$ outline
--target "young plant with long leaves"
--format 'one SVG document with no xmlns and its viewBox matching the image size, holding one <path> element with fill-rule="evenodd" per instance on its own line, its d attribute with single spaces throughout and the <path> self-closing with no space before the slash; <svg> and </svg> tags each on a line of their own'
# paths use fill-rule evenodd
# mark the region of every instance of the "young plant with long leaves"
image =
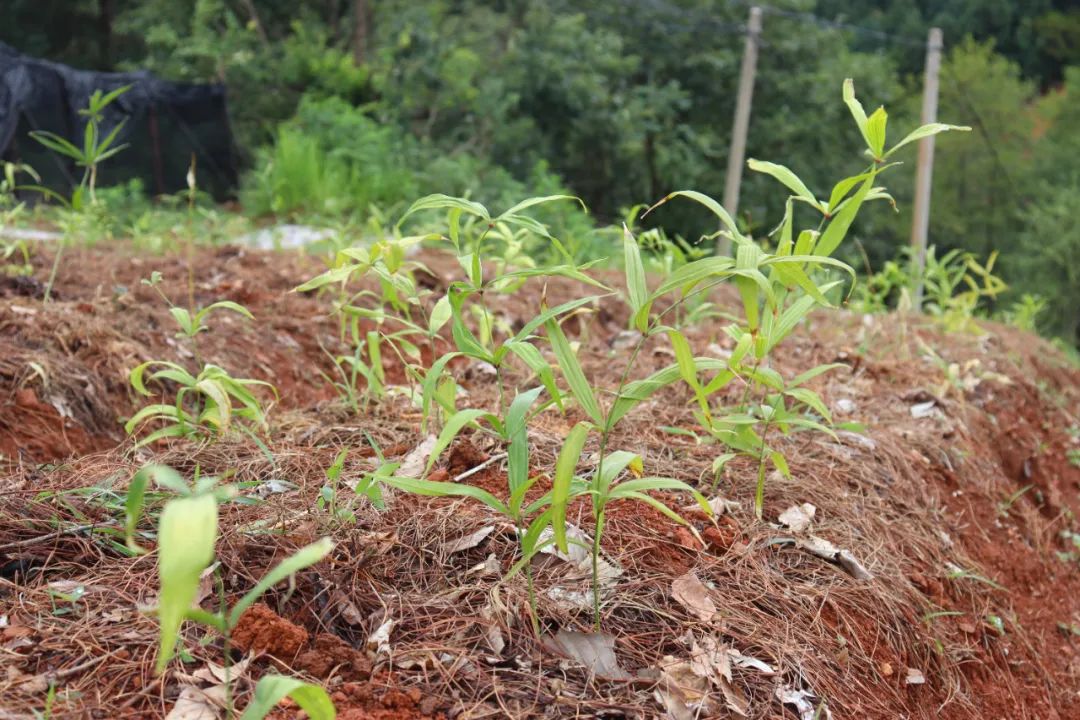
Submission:
<svg viewBox="0 0 1080 720">
<path fill-rule="evenodd" d="M 204 610 L 195 603 L 203 572 L 213 563 L 218 532 L 219 505 L 236 494 L 235 487 L 219 485 L 216 477 L 203 476 L 190 485 L 172 468 L 150 464 L 134 475 L 129 487 L 126 506 L 126 526 L 128 546 L 145 552 L 135 541 L 135 531 L 142 514 L 147 491 L 152 483 L 175 495 L 164 504 L 158 522 L 156 548 L 160 589 L 156 611 L 160 629 L 156 671 L 162 673 L 175 655 L 183 623 L 192 621 L 214 629 L 223 636 L 222 654 L 226 661 L 226 705 L 232 707 L 232 683 L 228 675 L 230 639 L 244 612 L 272 587 L 324 559 L 334 547 L 330 538 L 323 538 L 300 549 L 275 566 L 230 608 L 223 606 L 215 611 Z M 332 701 L 322 687 L 285 676 L 269 674 L 259 680 L 241 720 L 263 720 L 285 696 L 290 698 L 313 719 L 332 720 L 336 714 Z"/>
</svg>

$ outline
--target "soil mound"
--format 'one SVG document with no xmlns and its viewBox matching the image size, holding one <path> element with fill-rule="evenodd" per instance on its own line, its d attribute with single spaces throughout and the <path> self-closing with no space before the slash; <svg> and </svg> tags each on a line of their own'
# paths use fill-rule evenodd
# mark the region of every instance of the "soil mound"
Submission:
<svg viewBox="0 0 1080 720">
<path fill-rule="evenodd" d="M 156 622 L 142 610 L 154 604 L 157 588 L 153 557 L 132 557 L 122 548 L 123 499 L 129 478 L 147 460 L 230 478 L 242 495 L 222 508 L 216 571 L 200 601 L 206 610 L 237 599 L 277 562 L 314 538 L 330 535 L 337 543 L 328 559 L 276 587 L 246 613 L 231 642 L 237 706 L 242 708 L 259 676 L 273 670 L 323 682 L 345 718 L 694 717 L 688 699 L 715 717 L 783 718 L 1080 719 L 1080 420 L 1080 374 L 1043 340 L 991 323 L 981 335 L 946 335 L 925 317 L 820 315 L 779 348 L 773 363 L 784 373 L 831 361 L 844 366 L 812 381 L 838 420 L 862 422 L 865 433 L 794 433 L 782 441 L 793 474 L 767 478 L 763 522 L 752 513 L 756 468 L 733 461 L 715 481 L 710 467 L 719 450 L 686 433 L 694 427 L 689 394 L 675 388 L 630 413 L 610 447 L 640 452 L 649 472 L 699 484 L 725 510 L 715 523 L 690 509 L 685 512 L 704 541 L 642 504 L 612 506 L 604 542 L 608 562 L 622 571 L 603 605 L 603 636 L 589 636 L 590 610 L 579 601 L 587 582 L 567 562 L 546 555 L 533 564 L 545 639 L 532 635 L 525 577 L 504 578 L 515 558 L 515 530 L 475 503 L 388 493 L 381 512 L 362 499 L 335 517 L 325 501 L 326 470 L 342 447 L 349 449 L 337 498 L 377 462 L 376 454 L 401 461 L 420 443 L 419 414 L 406 398 L 395 395 L 357 415 L 347 412 L 324 377 L 345 348 L 326 299 L 288 292 L 319 269 L 312 259 L 228 248 L 135 262 L 121 250 L 70 251 L 56 286 L 56 302 L 42 304 L 29 285 L 0 287 L 0 634 L 0 715 L 43 710 L 49 685 L 55 685 L 54 717 L 164 717 L 191 688 L 210 696 L 222 649 L 200 627 L 185 628 L 186 660 L 155 677 Z M 134 451 L 120 425 L 139 405 L 126 380 L 131 367 L 153 358 L 191 365 L 196 355 L 235 374 L 274 382 L 281 394 L 262 445 L 238 434 L 211 444 L 170 441 Z M 498 490 L 505 482 L 504 450 L 479 433 L 466 434 L 439 460 L 435 477 Z M 161 270 L 164 291 L 179 304 L 233 300 L 246 305 L 257 321 L 221 314 L 193 346 L 176 335 L 167 307 L 140 279 Z M 588 374 L 610 376 L 626 314 L 604 305 L 572 326 Z M 541 416 L 529 433 L 537 492 L 543 492 L 572 419 L 553 412 Z M 494 401 L 496 389 L 480 368 L 455 366 L 472 407 Z M 539 287 L 499 307 L 507 326 L 518 327 L 540 307 Z M 605 644 L 615 665 L 590 673 L 579 662 L 582 642 Z M 725 342 L 720 323 L 703 323 L 688 337 L 699 355 Z M 659 345 L 642 353 L 641 376 L 672 362 Z M 444 257 L 424 256 L 438 283 L 456 272 Z M 551 304 L 578 291 L 569 283 L 544 289 Z M 591 522 L 583 507 L 571 506 L 570 520 L 587 533 Z M 284 704 L 274 717 L 297 717 L 298 709 Z"/>
</svg>

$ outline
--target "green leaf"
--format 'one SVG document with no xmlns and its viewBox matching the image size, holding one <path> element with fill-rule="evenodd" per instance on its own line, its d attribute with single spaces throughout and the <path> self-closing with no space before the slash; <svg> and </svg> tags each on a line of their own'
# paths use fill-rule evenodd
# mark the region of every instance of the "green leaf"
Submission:
<svg viewBox="0 0 1080 720">
<path fill-rule="evenodd" d="M 524 487 L 528 480 L 529 451 L 526 421 L 528 412 L 537 399 L 543 388 L 538 387 L 516 395 L 507 412 L 506 419 L 506 438 L 509 442 L 508 451 L 508 482 L 511 495 L 516 495 L 519 488 Z"/>
<path fill-rule="evenodd" d="M 625 224 L 623 224 L 623 241 L 625 276 L 632 313 L 632 321 L 637 328 L 639 332 L 645 333 L 648 325 L 648 315 L 640 313 L 648 301 L 648 290 L 644 268 L 637 242 Z"/>
<path fill-rule="evenodd" d="M 448 296 L 444 295 L 435 304 L 429 317 L 428 332 L 433 335 L 437 333 L 451 318 L 452 312 Z"/>
<path fill-rule="evenodd" d="M 323 688 L 294 678 L 277 675 L 268 675 L 261 678 L 256 686 L 253 698 L 239 720 L 262 720 L 273 711 L 280 701 L 287 697 L 294 701 L 310 720 L 335 720 L 336 710 L 329 696 Z"/>
<path fill-rule="evenodd" d="M 406 218 L 417 212 L 425 210 L 455 208 L 480 218 L 490 223 L 492 219 L 487 209 L 480 203 L 450 196 L 443 194 L 432 194 L 419 199 L 412 204 L 398 222 L 395 227 L 400 228 Z"/>
<path fill-rule="evenodd" d="M 632 409 L 662 388 L 678 381 L 681 377 L 679 367 L 675 364 L 662 369 L 643 379 L 627 384 L 615 400 L 608 415 L 607 426 L 609 430 Z M 721 371 L 727 368 L 726 362 L 711 358 L 699 358 L 694 359 L 695 365 L 700 372 L 714 370 Z"/>
<path fill-rule="evenodd" d="M 461 430 L 467 425 L 474 422 L 488 413 L 478 409 L 463 409 L 448 418 L 438 437 L 435 445 L 428 460 L 424 472 L 424 476 L 428 474 L 443 452 L 450 444 Z"/>
<path fill-rule="evenodd" d="M 438 482 L 421 479 L 376 475 L 375 479 L 385 484 L 413 494 L 430 497 L 466 497 L 477 500 L 496 512 L 510 517 L 510 512 L 508 507 L 488 491 L 478 487 L 462 483 L 446 482 Z"/>
<path fill-rule="evenodd" d="M 814 249 L 813 255 L 825 257 L 829 256 L 837 249 L 847 233 L 864 200 L 872 188 L 875 174 L 868 172 L 868 176 L 854 196 L 840 210 L 833 218 L 821 236 Z"/>
<path fill-rule="evenodd" d="M 850 367 L 843 363 L 830 363 L 820 365 L 798 375 L 788 383 L 788 387 L 792 388 L 800 386 L 812 379 L 824 373 L 834 369 Z"/>
<path fill-rule="evenodd" d="M 228 428 L 230 424 L 232 413 L 232 405 L 227 393 L 221 383 L 214 380 L 207 379 L 203 379 L 196 384 L 196 388 L 209 397 L 216 404 L 218 425 L 220 430 L 224 430 Z"/>
<path fill-rule="evenodd" d="M 360 265 L 350 265 L 336 268 L 329 270 L 294 288 L 293 291 L 298 293 L 309 292 L 329 284 L 346 281 L 351 277 L 353 273 L 366 271 L 367 267 Z"/>
<path fill-rule="evenodd" d="M 605 296 L 592 295 L 575 299 L 551 308 L 543 309 L 540 313 L 529 320 L 515 336 L 504 345 L 526 341 L 539 327 L 560 316 L 585 305 L 594 302 Z M 507 354 L 505 349 L 501 348 L 496 354 L 496 359 L 500 361 Z"/>
<path fill-rule="evenodd" d="M 684 197 L 703 205 L 717 216 L 726 232 L 737 242 L 744 242 L 749 240 L 740 233 L 736 224 L 729 213 L 717 201 L 706 195 L 697 191 L 685 190 L 671 193 L 644 212 L 642 218 L 656 208 L 676 197 Z"/>
<path fill-rule="evenodd" d="M 772 176 L 794 192 L 796 196 L 804 200 L 812 206 L 821 210 L 820 203 L 802 181 L 789 168 L 773 163 L 751 159 L 747 161 L 751 170 Z"/>
<path fill-rule="evenodd" d="M 908 144 L 946 131 L 960 131 L 967 132 L 971 131 L 971 127 L 967 126 L 961 126 L 938 123 L 931 123 L 920 127 L 910 133 L 887 152 L 884 157 L 889 157 L 898 150 Z"/>
<path fill-rule="evenodd" d="M 522 201 L 511 207 L 495 218 L 495 222 L 501 221 L 516 215 L 521 211 L 534 206 L 564 200 L 568 200 L 578 202 L 582 209 L 586 209 L 584 202 L 576 196 L 563 194 L 565 195 L 552 195 L 548 196 L 532 197 Z"/>
<path fill-rule="evenodd" d="M 198 331 L 194 325 L 190 314 L 186 309 L 178 307 L 172 307 L 168 310 L 174 318 L 183 333 L 189 337 L 194 335 Z"/>
<path fill-rule="evenodd" d="M 459 351 L 468 356 L 488 362 L 494 365 L 498 362 L 497 358 L 485 348 L 477 337 L 465 324 L 464 319 L 463 308 L 467 293 L 459 287 L 450 286 L 449 295 L 452 312 L 452 336 Z"/>
<path fill-rule="evenodd" d="M 882 158 L 884 151 L 884 146 L 886 137 L 887 114 L 884 107 L 880 107 L 867 119 L 866 131 L 866 135 L 870 144 L 870 148 L 875 158 Z"/>
<path fill-rule="evenodd" d="M 701 412 L 708 418 L 710 414 L 708 400 L 697 377 L 697 369 L 691 347 L 683 334 L 679 330 L 671 329 L 668 333 L 678 366 L 680 375 L 683 380 L 694 393 Z"/>
<path fill-rule="evenodd" d="M 860 102 L 855 98 L 854 83 L 849 77 L 843 84 L 843 99 L 849 108 L 858 128 L 871 152 L 873 152 L 874 145 L 868 130 L 868 120 L 864 110 Z"/>
<path fill-rule="evenodd" d="M 601 472 L 594 474 L 594 483 L 593 488 L 600 497 L 606 497 L 611 484 L 622 472 L 628 468 L 636 475 L 640 475 L 643 471 L 643 460 L 639 454 L 627 451 L 614 451 L 603 456 L 603 467 Z"/>
<path fill-rule="evenodd" d="M 130 90 L 132 86 L 131 83 L 117 88 L 102 96 L 98 96 L 94 109 L 99 111 L 102 110 L 123 94 Z"/>
<path fill-rule="evenodd" d="M 125 117 L 118 123 L 114 127 L 97 146 L 96 158 L 100 161 L 106 156 L 101 155 L 112 145 L 119 133 L 126 124 L 128 118 Z M 125 145 L 120 147 L 126 147 L 126 143 Z"/>
<path fill-rule="evenodd" d="M 163 483 L 160 478 L 167 477 L 167 483 L 175 483 L 185 488 L 184 482 L 176 471 L 166 466 L 158 465 L 147 465 L 135 474 L 130 483 L 125 499 L 125 535 L 126 545 L 133 553 L 142 554 L 146 552 L 135 540 L 135 534 L 144 504 L 146 488 L 151 479 L 156 478 L 159 484 Z"/>
<path fill-rule="evenodd" d="M 527 342 L 507 342 L 503 347 L 508 349 L 525 363 L 537 376 L 551 398 L 560 410 L 564 409 L 562 401 L 563 397 L 555 381 L 554 373 L 549 363 L 535 346 Z"/>
<path fill-rule="evenodd" d="M 693 487 L 682 481 L 673 478 L 659 477 L 645 477 L 631 480 L 620 483 L 610 490 L 609 498 L 614 499 L 629 496 L 633 494 L 651 491 L 674 490 L 690 493 L 704 513 L 708 516 L 713 516 L 713 511 L 705 497 Z"/>
<path fill-rule="evenodd" d="M 719 256 L 721 257 L 709 257 L 691 262 L 677 269 L 663 282 L 653 292 L 649 299 L 654 300 L 676 289 L 680 289 L 685 293 L 702 281 L 710 277 L 723 278 L 730 276 L 733 270 L 735 263 L 732 258 Z"/>
<path fill-rule="evenodd" d="M 436 359 L 425 373 L 422 384 L 421 427 L 421 433 L 426 435 L 433 400 L 436 396 L 439 381 L 443 374 L 449 362 L 462 354 L 457 352 L 451 352 L 443 355 Z"/>
<path fill-rule="evenodd" d="M 557 459 L 552 489 L 551 512 L 552 527 L 556 546 L 564 553 L 568 551 L 566 531 L 566 517 L 571 485 L 580 456 L 589 432 L 589 425 L 583 421 L 576 424 L 567 435 Z"/>
<path fill-rule="evenodd" d="M 233 301 L 221 301 L 215 302 L 199 311 L 199 316 L 204 316 L 215 310 L 220 309 L 232 311 L 245 317 L 250 320 L 255 320 L 254 316 L 247 308 L 240 304 Z"/>
<path fill-rule="evenodd" d="M 180 420 L 180 411 L 174 405 L 160 404 L 152 404 L 141 409 L 125 423 L 125 432 L 130 435 L 141 423 L 153 418 L 161 418 L 169 420 Z"/>
<path fill-rule="evenodd" d="M 831 422 L 831 414 L 818 394 L 807 388 L 795 387 L 785 391 L 785 394 L 808 406 L 816 412 L 828 422 Z"/>
<path fill-rule="evenodd" d="M 230 611 L 228 624 L 229 628 L 235 628 L 241 616 L 258 598 L 275 585 L 298 572 L 322 560 L 335 547 L 332 538 L 324 537 L 300 549 L 285 559 L 268 572 L 259 582 L 238 601 Z"/>
<path fill-rule="evenodd" d="M 157 361 L 149 361 L 139 365 L 130 371 L 129 376 L 129 382 L 138 393 L 145 396 L 151 396 L 152 394 L 145 386 L 143 377 L 147 369 L 153 365 L 158 364 Z"/>
<path fill-rule="evenodd" d="M 598 425 L 603 425 L 604 419 L 592 389 L 587 380 L 575 354 L 572 349 L 558 321 L 553 319 L 546 323 L 549 338 L 558 363 L 573 395 L 586 414 Z"/>
<path fill-rule="evenodd" d="M 158 613 L 160 628 L 160 640 L 156 669 L 159 673 L 164 670 L 174 653 L 181 625 L 196 596 L 201 572 L 212 562 L 217 535 L 217 502 L 211 494 L 170 500 L 165 506 L 160 517 L 158 537 L 158 563 L 160 582 L 160 592 Z"/>
<path fill-rule="evenodd" d="M 32 131 L 28 134 L 40 144 L 53 151 L 80 162 L 84 160 L 84 155 L 82 151 L 64 138 L 54 133 L 46 131 Z"/>
</svg>

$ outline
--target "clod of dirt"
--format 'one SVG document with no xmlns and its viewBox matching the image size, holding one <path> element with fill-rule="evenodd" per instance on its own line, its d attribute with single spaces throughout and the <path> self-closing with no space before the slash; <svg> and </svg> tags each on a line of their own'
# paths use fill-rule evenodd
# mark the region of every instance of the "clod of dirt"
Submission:
<svg viewBox="0 0 1080 720">
<path fill-rule="evenodd" d="M 447 468 L 450 476 L 455 477 L 476 467 L 487 460 L 488 456 L 478 449 L 468 440 L 463 439 L 456 442 L 451 449 Z"/>
<path fill-rule="evenodd" d="M 296 660 L 296 667 L 305 671 L 318 678 L 328 678 L 332 673 L 348 681 L 367 680 L 371 673 L 371 665 L 366 656 L 343 640 L 335 635 L 323 633 L 316 636 L 311 648 L 303 651 Z"/>
<path fill-rule="evenodd" d="M 309 634 L 305 629 L 280 616 L 262 602 L 252 606 L 242 614 L 232 635 L 233 645 L 246 652 L 264 653 L 290 662 L 308 642 Z"/>
<path fill-rule="evenodd" d="M 332 699 L 337 707 L 339 720 L 442 720 L 446 716 L 441 712 L 436 712 L 437 703 L 430 697 L 425 698 L 419 689 L 378 691 L 369 683 L 348 683 L 332 694 Z"/>
</svg>

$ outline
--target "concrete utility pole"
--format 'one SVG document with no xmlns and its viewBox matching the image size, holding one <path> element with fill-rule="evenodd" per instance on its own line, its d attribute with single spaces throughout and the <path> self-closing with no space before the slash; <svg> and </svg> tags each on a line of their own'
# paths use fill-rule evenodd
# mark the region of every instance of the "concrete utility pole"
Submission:
<svg viewBox="0 0 1080 720">
<path fill-rule="evenodd" d="M 910 240 L 914 255 L 916 282 L 912 299 L 915 311 L 921 309 L 923 290 L 922 276 L 925 266 L 927 248 L 933 160 L 935 137 L 931 135 L 919 141 L 912 228 Z M 921 120 L 921 125 L 936 122 L 938 101 L 939 75 L 943 38 L 941 28 L 931 28 L 928 35 Z"/>
<path fill-rule="evenodd" d="M 735 218 L 737 213 L 740 187 L 745 156 L 745 151 L 756 71 L 758 45 L 762 27 L 762 12 L 760 7 L 754 6 L 750 8 L 744 52 L 742 60 L 737 99 L 723 200 L 723 207 Z M 730 254 L 731 240 L 722 236 L 717 240 L 717 252 L 722 255 Z"/>
</svg>

